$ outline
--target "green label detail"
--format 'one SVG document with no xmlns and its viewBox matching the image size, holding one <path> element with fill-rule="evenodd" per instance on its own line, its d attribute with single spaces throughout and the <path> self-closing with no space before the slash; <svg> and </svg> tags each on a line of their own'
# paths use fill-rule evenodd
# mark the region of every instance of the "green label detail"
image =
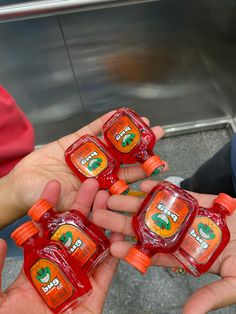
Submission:
<svg viewBox="0 0 236 314">
<path fill-rule="evenodd" d="M 128 146 L 134 141 L 135 135 L 136 134 L 130 133 L 128 134 L 127 134 L 123 137 L 122 142 L 122 147 L 124 147 Z"/>
<path fill-rule="evenodd" d="M 101 167 L 102 162 L 102 159 L 100 158 L 95 158 L 91 160 L 88 165 L 88 169 L 91 171 L 96 170 L 100 165 Z"/>
<path fill-rule="evenodd" d="M 59 239 L 59 241 L 61 241 L 66 248 L 70 247 L 72 245 L 73 239 L 72 233 L 70 231 L 66 231 L 68 232 L 62 234 Z"/>
<path fill-rule="evenodd" d="M 208 240 L 211 240 L 215 238 L 215 234 L 214 232 L 207 224 L 199 223 L 198 226 L 198 232 L 201 237 Z"/>
<path fill-rule="evenodd" d="M 49 268 L 50 267 L 43 267 L 45 268 L 41 268 L 38 272 L 37 270 L 37 274 L 36 278 L 39 282 L 44 283 L 46 283 L 50 281 L 51 276 L 51 272 Z"/>
<path fill-rule="evenodd" d="M 155 224 L 156 225 L 160 227 L 161 229 L 170 230 L 171 228 L 171 223 L 169 219 L 166 215 L 159 213 L 161 214 L 155 214 L 151 216 L 153 217 L 151 217 Z"/>
</svg>

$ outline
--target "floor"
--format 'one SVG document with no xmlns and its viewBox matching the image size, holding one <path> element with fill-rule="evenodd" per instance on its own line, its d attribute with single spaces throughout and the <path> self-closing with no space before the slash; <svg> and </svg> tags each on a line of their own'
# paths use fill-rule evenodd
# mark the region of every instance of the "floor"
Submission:
<svg viewBox="0 0 236 314">
<path fill-rule="evenodd" d="M 104 314 L 150 314 L 154 313 L 165 314 L 176 314 L 180 313 L 183 305 L 191 294 L 197 289 L 219 278 L 217 276 L 208 274 L 197 279 L 188 275 L 181 277 L 176 276 L 166 269 L 154 267 L 149 270 L 147 276 L 142 276 L 135 270 L 124 262 L 121 261 L 118 272 L 112 283 L 104 310 Z M 172 175 L 187 177 L 191 175 L 202 163 L 208 159 L 226 143 L 230 140 L 230 135 L 226 129 L 219 130 L 200 132 L 188 135 L 167 137 L 158 142 L 156 149 L 163 159 L 168 161 L 170 168 L 169 173 L 155 179 L 163 179 L 167 176 Z M 21 257 L 16 258 L 8 257 L 5 266 L 3 274 L 3 286 L 5 290 L 15 278 L 19 271 L 22 263 Z M 212 312 L 216 314 L 232 314 L 236 312 L 236 306 L 233 306 Z"/>
</svg>

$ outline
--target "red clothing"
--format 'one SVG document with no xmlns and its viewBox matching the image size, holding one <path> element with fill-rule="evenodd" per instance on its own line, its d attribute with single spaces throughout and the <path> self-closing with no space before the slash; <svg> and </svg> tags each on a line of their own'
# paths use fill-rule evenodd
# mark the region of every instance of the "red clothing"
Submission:
<svg viewBox="0 0 236 314">
<path fill-rule="evenodd" d="M 33 151 L 34 147 L 34 133 L 33 128 L 31 124 L 22 111 L 20 110 L 12 96 L 0 85 L 0 177 L 5 175 L 25 156 L 29 153 Z"/>
</svg>

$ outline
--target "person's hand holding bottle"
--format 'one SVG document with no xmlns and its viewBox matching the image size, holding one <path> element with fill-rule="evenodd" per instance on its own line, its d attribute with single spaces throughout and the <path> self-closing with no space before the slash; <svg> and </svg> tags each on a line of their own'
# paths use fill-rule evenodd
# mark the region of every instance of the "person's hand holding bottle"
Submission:
<svg viewBox="0 0 236 314">
<path fill-rule="evenodd" d="M 26 277 L 22 269 L 15 282 L 4 292 L 0 289 L 0 314 L 12 313 L 23 314 L 27 313 L 36 314 L 42 313 L 49 314 L 51 312 Z M 102 313 L 103 308 L 108 290 L 117 267 L 118 259 L 109 255 L 95 270 L 90 278 L 92 286 L 92 293 L 72 312 L 80 314 Z M 72 203 L 72 208 L 81 211 L 84 215 L 88 216 L 93 204 L 95 212 L 97 208 L 105 208 L 109 194 L 105 191 L 97 196 L 94 203 L 94 199 L 98 190 L 98 182 L 93 179 L 89 179 L 82 183 Z M 40 198 L 46 199 L 54 205 L 58 202 L 60 194 L 60 183 L 57 181 L 50 181 L 46 186 Z M 1 277 L 7 249 L 6 242 L 0 239 L 0 281 Z M 112 243 L 123 238 L 121 235 L 113 233 L 110 238 L 111 243 Z"/>
<path fill-rule="evenodd" d="M 187 301 L 184 307 L 183 314 L 202 314 L 215 309 L 236 303 L 236 231 L 235 227 L 236 223 L 236 213 L 226 219 L 231 234 L 231 238 L 230 242 L 225 249 L 212 266 L 209 271 L 209 272 L 220 275 L 221 279 L 206 286 L 196 291 Z M 114 195 L 108 199 L 108 205 L 109 211 L 105 208 L 94 208 L 93 215 L 93 221 L 98 225 L 106 229 L 128 236 L 135 236 L 134 231 L 131 223 L 132 219 L 131 215 L 136 212 L 141 204 L 142 199 L 135 197 L 121 195 L 121 196 Z M 122 259 L 126 256 L 132 244 L 126 241 L 119 241 L 111 245 L 111 252 L 113 256 Z M 154 266 L 173 267 L 179 266 L 178 262 L 170 255 L 158 254 L 152 258 L 152 263 Z M 211 207 L 216 196 L 212 195 L 192 193 L 191 193 L 198 201 L 200 205 L 207 208 Z M 158 183 L 155 181 L 146 181 L 141 183 L 141 190 L 147 193 Z M 99 191 L 97 197 L 99 198 L 105 191 Z M 126 215 L 128 211 L 130 215 Z"/>
<path fill-rule="evenodd" d="M 55 179 L 59 181 L 62 187 L 61 196 L 58 206 L 59 210 L 65 208 L 70 208 L 73 200 L 80 185 L 80 182 L 69 169 L 65 161 L 64 154 L 66 149 L 74 142 L 84 134 L 97 135 L 101 133 L 102 126 L 114 112 L 109 112 L 76 132 L 59 139 L 46 145 L 41 148 L 34 151 L 21 160 L 8 175 L 0 179 L 0 198 L 1 202 L 0 215 L 0 229 L 16 219 L 24 215 L 26 208 L 28 208 L 38 199 L 43 187 L 47 181 Z M 145 174 L 140 165 L 137 165 L 119 169 L 119 177 L 129 183 L 145 178 Z M 157 126 L 152 129 L 156 137 L 158 141 L 163 135 L 163 129 Z M 148 119 L 144 118 L 145 122 L 148 123 Z"/>
</svg>

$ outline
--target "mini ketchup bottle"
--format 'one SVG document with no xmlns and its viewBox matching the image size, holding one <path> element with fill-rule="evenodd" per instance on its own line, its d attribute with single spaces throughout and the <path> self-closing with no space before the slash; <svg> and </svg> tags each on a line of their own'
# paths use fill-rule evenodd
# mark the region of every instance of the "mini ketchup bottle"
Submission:
<svg viewBox="0 0 236 314">
<path fill-rule="evenodd" d="M 107 255 L 108 255 L 110 244 L 109 240 L 101 229 L 95 225 L 85 216 L 78 210 L 72 210 L 61 213 L 58 213 L 54 210 L 53 205 L 46 200 L 41 199 L 32 206 L 28 212 L 28 214 L 35 222 L 39 224 L 42 230 L 43 237 L 61 242 L 76 262 L 77 267 L 81 268 L 86 272 L 92 271 L 98 263 L 102 262 Z"/>
<path fill-rule="evenodd" d="M 87 276 L 81 272 L 78 271 L 78 268 L 62 245 L 58 242 L 41 238 L 39 235 L 39 231 L 32 222 L 26 222 L 15 230 L 11 235 L 17 246 L 21 246 L 24 251 L 24 271 L 28 279 L 44 301 L 53 313 L 61 313 L 72 310 L 80 303 L 91 290 L 91 285 Z"/>
<path fill-rule="evenodd" d="M 196 199 L 180 188 L 166 181 L 163 181 L 152 189 L 151 191 L 144 200 L 138 212 L 133 216 L 132 223 L 137 239 L 137 244 L 132 248 L 130 250 L 125 258 L 126 261 L 138 269 L 141 273 L 145 273 L 148 267 L 151 266 L 151 258 L 157 253 L 172 253 L 179 247 L 184 237 L 192 223 L 197 213 L 198 203 Z"/>
<path fill-rule="evenodd" d="M 225 216 L 233 213 L 236 208 L 236 200 L 224 193 L 220 193 L 213 202 L 213 206 L 209 209 L 200 207 L 197 215 L 193 223 L 178 250 L 172 254 L 182 265 L 186 270 L 196 277 L 197 277 L 206 272 L 212 265 L 224 249 L 230 240 L 230 233 L 226 223 Z"/>
<path fill-rule="evenodd" d="M 124 181 L 119 179 L 117 173 L 120 167 L 119 161 L 113 156 L 105 145 L 97 138 L 93 136 L 89 135 L 84 135 L 75 142 L 66 150 L 65 154 L 65 158 L 68 165 L 71 169 L 78 177 L 82 182 L 88 178 L 93 177 L 97 179 L 99 183 L 100 189 L 108 189 L 111 194 L 127 194 L 130 188 Z"/>
<path fill-rule="evenodd" d="M 159 173 L 164 168 L 165 164 L 158 155 L 154 155 L 153 150 L 156 140 L 154 133 L 148 125 L 132 110 L 128 108 L 122 108 L 117 110 L 104 125 L 103 128 L 104 138 L 107 144 L 113 153 L 121 163 L 126 164 L 142 163 L 142 167 L 148 176 L 153 176 Z"/>
</svg>

